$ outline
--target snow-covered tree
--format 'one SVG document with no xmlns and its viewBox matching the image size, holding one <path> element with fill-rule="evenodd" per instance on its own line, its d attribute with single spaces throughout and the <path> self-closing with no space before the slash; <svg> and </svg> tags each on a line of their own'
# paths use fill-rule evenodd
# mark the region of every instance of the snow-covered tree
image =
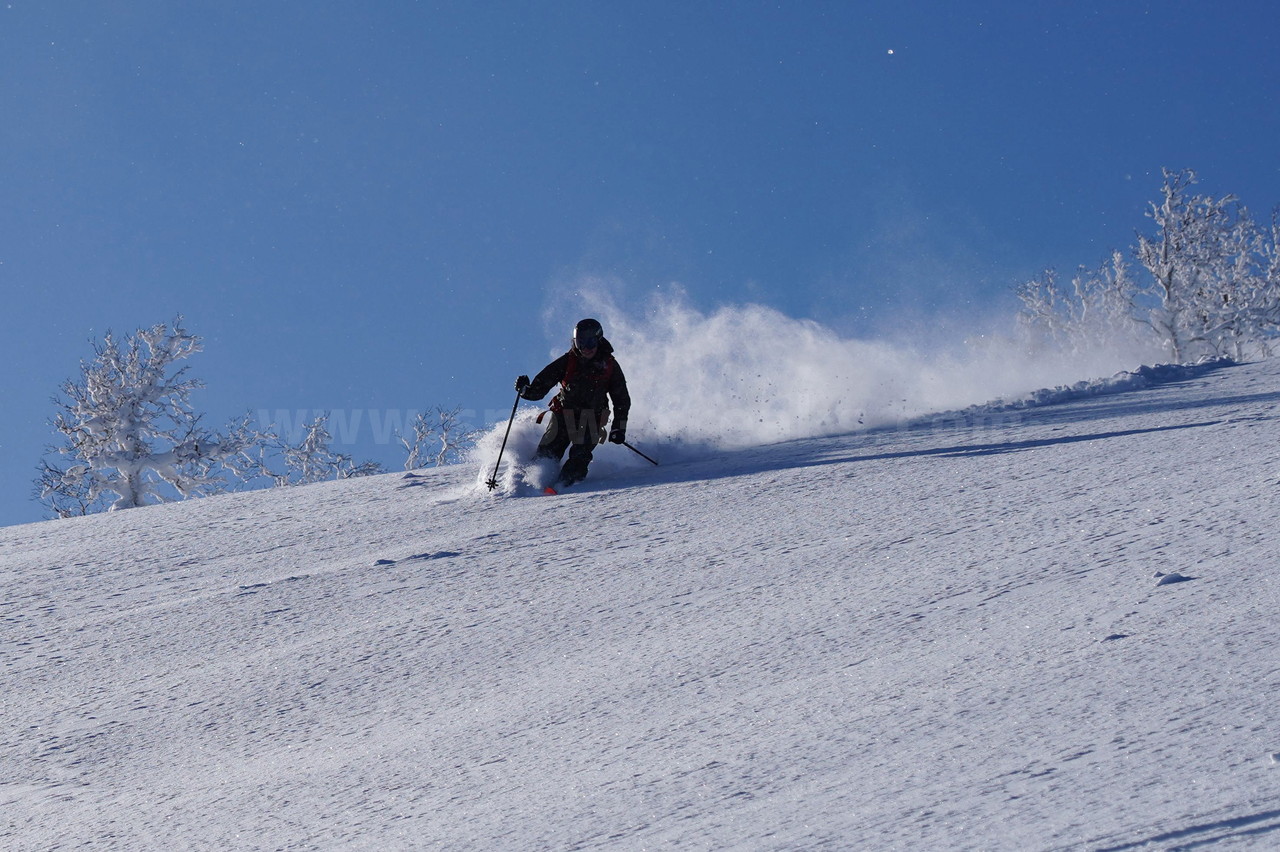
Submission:
<svg viewBox="0 0 1280 852">
<path fill-rule="evenodd" d="M 419 412 L 414 419 L 412 437 L 396 434 L 407 452 L 404 470 L 414 470 L 423 467 L 429 462 L 439 466 L 458 460 L 465 451 L 473 446 L 480 432 L 466 427 L 461 418 L 461 409 L 457 407 L 450 409 L 437 407 L 433 413 Z"/>
<path fill-rule="evenodd" d="M 213 493 L 229 487 L 221 465 L 241 453 L 254 441 L 245 421 L 220 434 L 206 431 L 188 402 L 191 392 L 203 386 L 177 364 L 200 350 L 200 339 L 183 327 L 180 315 L 173 323 L 140 330 L 121 343 L 108 331 L 101 343 L 94 345 L 94 358 L 81 364 L 81 376 L 63 383 L 61 397 L 54 400 L 58 411 L 51 424 L 62 437 L 62 445 L 52 447 L 41 463 L 37 484 L 39 496 L 61 517 L 107 509 L 122 509 Z"/>
<path fill-rule="evenodd" d="M 1070 291 L 1060 286 L 1055 270 L 1047 270 L 1038 277 L 1020 286 L 1016 292 L 1022 304 L 1019 321 L 1061 349 L 1076 354 L 1093 349 L 1119 337 L 1132 337 L 1140 333 L 1139 323 L 1135 319 L 1142 293 L 1130 275 L 1128 265 L 1120 252 L 1113 252 L 1110 262 L 1093 271 L 1081 266 L 1071 281 Z"/>
<path fill-rule="evenodd" d="M 328 412 L 319 415 L 305 427 L 303 437 L 297 445 L 282 444 L 281 452 L 286 468 L 292 475 L 290 481 L 301 484 L 371 475 L 383 472 L 381 466 L 373 462 L 356 463 L 351 456 L 334 451 L 330 445 L 332 437 L 327 428 Z"/>
<path fill-rule="evenodd" d="M 404 470 L 409 471 L 416 470 L 426 466 L 425 458 L 427 451 L 427 446 L 432 437 L 433 431 L 432 425 L 427 415 L 422 412 L 418 412 L 412 423 L 412 433 L 410 437 L 397 432 L 397 438 L 406 451 L 406 459 L 404 465 Z"/>
<path fill-rule="evenodd" d="M 1274 342 L 1280 335 L 1280 209 L 1273 210 L 1270 226 L 1265 231 L 1246 219 L 1247 227 L 1238 227 L 1230 234 L 1224 256 L 1230 261 L 1218 275 L 1230 285 L 1224 289 L 1222 304 L 1231 307 L 1220 327 L 1220 340 L 1214 340 L 1218 348 L 1237 359 L 1255 356 L 1270 357 Z"/>
<path fill-rule="evenodd" d="M 250 482 L 259 478 L 267 478 L 277 487 L 372 475 L 384 472 L 380 464 L 371 461 L 357 462 L 349 455 L 337 452 L 331 448 L 332 437 L 328 429 L 329 413 L 318 413 L 314 419 L 303 427 L 301 436 L 297 443 L 290 443 L 278 435 L 273 425 L 257 433 L 258 439 L 251 451 L 241 454 L 237 472 L 243 481 Z"/>
<path fill-rule="evenodd" d="M 1149 322 L 1162 338 L 1174 360 L 1180 362 L 1200 354 L 1220 354 L 1226 338 L 1239 329 L 1246 308 L 1234 293 L 1242 263 L 1247 266 L 1251 224 L 1247 213 L 1230 194 L 1219 199 L 1191 194 L 1190 189 L 1198 180 L 1192 169 L 1176 172 L 1165 169 L 1160 203 L 1152 203 L 1147 214 L 1157 226 L 1154 238 L 1139 234 L 1136 257 L 1151 275 L 1158 304 L 1150 311 Z"/>
<path fill-rule="evenodd" d="M 1160 201 L 1150 205 L 1148 215 L 1156 226 L 1154 235 L 1139 234 L 1132 254 L 1146 275 L 1141 281 L 1134 278 L 1119 251 L 1098 272 L 1080 272 L 1069 292 L 1060 287 L 1052 271 L 1019 287 L 1018 295 L 1023 304 L 1019 320 L 1044 340 L 1073 352 L 1107 342 L 1152 343 L 1177 363 L 1226 354 L 1237 359 L 1269 354 L 1280 327 L 1280 223 L 1274 214 L 1270 231 L 1262 232 L 1235 196 L 1214 197 L 1191 193 L 1197 177 L 1192 170 L 1165 171 Z"/>
<path fill-rule="evenodd" d="M 1032 337 L 1063 346 L 1072 346 L 1072 321 L 1077 313 L 1068 293 L 1060 287 L 1056 270 L 1048 269 L 1036 277 L 1017 286 L 1016 294 L 1022 305 L 1018 315 L 1019 324 L 1029 330 Z"/>
<path fill-rule="evenodd" d="M 1261 245 L 1262 258 L 1259 275 L 1252 283 L 1254 290 L 1252 298 L 1256 307 L 1257 323 L 1262 331 L 1262 354 L 1269 357 L 1272 353 L 1271 341 L 1280 336 L 1280 206 L 1272 210 L 1270 228 L 1264 236 Z"/>
</svg>

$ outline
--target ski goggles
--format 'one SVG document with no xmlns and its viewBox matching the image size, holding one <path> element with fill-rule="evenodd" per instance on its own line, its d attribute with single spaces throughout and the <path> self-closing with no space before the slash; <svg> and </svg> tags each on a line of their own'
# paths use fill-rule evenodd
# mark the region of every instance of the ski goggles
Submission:
<svg viewBox="0 0 1280 852">
<path fill-rule="evenodd" d="M 600 335 L 583 335 L 581 336 L 575 335 L 575 345 L 580 350 L 590 350 L 598 348 L 600 341 Z"/>
</svg>

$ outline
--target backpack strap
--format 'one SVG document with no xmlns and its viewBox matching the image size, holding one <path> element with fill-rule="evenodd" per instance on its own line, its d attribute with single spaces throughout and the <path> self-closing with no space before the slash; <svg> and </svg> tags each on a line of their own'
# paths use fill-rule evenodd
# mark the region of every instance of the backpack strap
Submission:
<svg viewBox="0 0 1280 852">
<path fill-rule="evenodd" d="M 611 354 L 606 357 L 605 369 L 597 380 L 603 383 L 607 391 L 617 362 Z M 562 388 L 566 388 L 573 379 L 576 372 L 578 359 L 574 357 L 571 350 L 570 356 L 566 364 L 565 375 L 561 382 Z"/>
<path fill-rule="evenodd" d="M 571 350 L 566 364 L 564 377 L 561 381 L 562 390 L 566 389 L 576 374 L 578 359 Z M 616 365 L 616 361 L 612 355 L 607 355 L 605 367 L 597 381 L 602 382 L 607 392 Z M 563 403 L 561 398 L 558 394 L 548 403 L 548 411 L 541 412 L 536 419 L 536 423 L 541 424 L 545 415 L 549 413 L 558 413 L 563 410 Z M 600 443 L 604 443 L 606 434 L 604 430 L 611 416 L 611 412 L 607 403 L 600 417 Z"/>
<path fill-rule="evenodd" d="M 561 382 L 562 389 L 567 387 L 572 380 L 576 371 L 578 358 L 573 355 L 572 349 L 567 355 L 568 355 L 564 377 Z"/>
</svg>

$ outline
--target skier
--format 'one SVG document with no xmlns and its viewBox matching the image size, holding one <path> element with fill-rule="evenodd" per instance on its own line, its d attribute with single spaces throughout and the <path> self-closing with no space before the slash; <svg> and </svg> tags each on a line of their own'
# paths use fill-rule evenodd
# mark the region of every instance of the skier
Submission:
<svg viewBox="0 0 1280 852">
<path fill-rule="evenodd" d="M 520 397 L 532 401 L 540 400 L 558 383 L 563 387 L 550 404 L 551 418 L 535 455 L 560 461 L 567 448 L 570 455 L 562 468 L 557 481 L 568 486 L 585 478 L 595 446 L 604 442 L 603 431 L 609 421 L 609 398 L 614 406 L 612 425 L 608 432 L 608 441 L 617 444 L 625 443 L 626 425 L 631 402 L 623 373 L 613 356 L 613 347 L 603 335 L 603 329 L 598 320 L 587 318 L 574 325 L 571 349 L 539 372 L 532 381 L 525 374 L 518 377 L 515 387 Z"/>
</svg>

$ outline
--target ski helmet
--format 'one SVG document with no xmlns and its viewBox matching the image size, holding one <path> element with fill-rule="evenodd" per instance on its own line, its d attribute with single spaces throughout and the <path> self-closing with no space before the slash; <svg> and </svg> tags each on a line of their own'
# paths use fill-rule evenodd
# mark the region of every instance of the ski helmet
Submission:
<svg viewBox="0 0 1280 852">
<path fill-rule="evenodd" d="M 598 320 L 587 318 L 580 321 L 575 325 L 573 333 L 573 346 L 580 351 L 597 348 L 603 336 L 603 328 Z"/>
</svg>

